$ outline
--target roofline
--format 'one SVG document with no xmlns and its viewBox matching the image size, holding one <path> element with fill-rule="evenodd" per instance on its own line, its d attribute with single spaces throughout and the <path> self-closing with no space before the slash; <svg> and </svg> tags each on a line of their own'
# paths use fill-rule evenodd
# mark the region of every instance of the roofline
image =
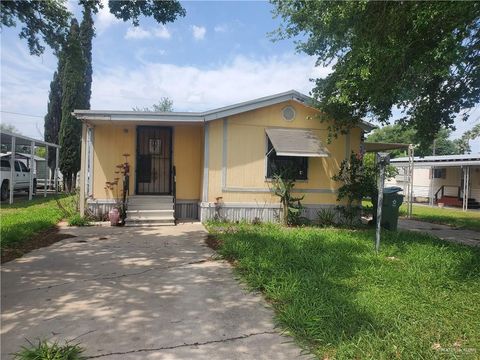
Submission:
<svg viewBox="0 0 480 360">
<path fill-rule="evenodd" d="M 291 100 L 296 101 L 305 105 L 309 106 L 309 103 L 314 103 L 312 98 L 295 90 L 290 90 L 285 92 L 255 99 L 202 112 L 156 112 L 134 111 L 87 110 L 74 110 L 72 114 L 81 120 L 120 121 L 163 121 L 184 122 L 206 122 L 215 120 L 245 112 Z M 365 121 L 361 121 L 357 126 L 367 132 L 372 130 L 377 127 Z"/>
<path fill-rule="evenodd" d="M 46 145 L 50 147 L 60 148 L 60 146 L 56 144 L 51 143 L 44 141 L 36 139 L 26 136 L 18 134 L 13 133 L 8 131 L 3 131 L 3 129 L 1 133 L 2 135 L 4 134 L 11 137 L 20 138 L 32 142 L 36 142 L 34 143 L 38 144 Z"/>
<path fill-rule="evenodd" d="M 464 155 L 445 155 L 435 156 L 415 157 L 413 163 L 417 166 L 455 166 L 476 165 L 480 165 L 480 154 L 468 154 Z M 391 159 L 391 165 L 404 165 L 409 163 L 408 158 L 404 157 L 397 158 Z"/>
</svg>

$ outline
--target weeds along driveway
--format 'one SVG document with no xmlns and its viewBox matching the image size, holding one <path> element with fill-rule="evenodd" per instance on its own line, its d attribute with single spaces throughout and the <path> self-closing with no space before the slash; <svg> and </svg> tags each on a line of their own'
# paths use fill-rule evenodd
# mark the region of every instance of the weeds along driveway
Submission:
<svg viewBox="0 0 480 360">
<path fill-rule="evenodd" d="M 234 278 L 229 263 L 212 259 L 214 252 L 203 243 L 206 233 L 201 224 L 182 224 L 175 227 L 149 228 L 121 228 L 99 227 L 71 228 L 61 231 L 75 236 L 48 247 L 36 250 L 17 260 L 4 264 L 1 275 L 2 301 L 1 351 L 2 359 L 12 358 L 10 354 L 26 344 L 25 339 L 69 340 L 80 343 L 86 350 L 86 355 L 93 358 L 118 359 L 290 359 L 300 357 L 300 350 L 289 337 L 282 336 L 274 327 L 272 320 L 273 314 L 261 297 L 246 291 Z"/>
</svg>

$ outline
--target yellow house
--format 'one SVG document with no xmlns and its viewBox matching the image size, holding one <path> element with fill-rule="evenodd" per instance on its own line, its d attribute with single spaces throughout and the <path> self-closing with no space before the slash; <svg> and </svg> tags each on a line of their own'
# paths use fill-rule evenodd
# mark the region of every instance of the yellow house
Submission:
<svg viewBox="0 0 480 360">
<path fill-rule="evenodd" d="M 119 178 L 117 165 L 128 162 L 130 168 L 127 225 L 172 223 L 174 219 L 197 219 L 204 221 L 218 216 L 231 220 L 252 220 L 256 218 L 266 221 L 276 221 L 279 210 L 279 199 L 272 192 L 271 178 L 277 167 L 287 164 L 295 169 L 296 179 L 295 192 L 304 195 L 305 216 L 314 219 L 319 208 L 336 207 L 338 184 L 330 178 L 338 172 L 340 164 L 352 151 L 359 152 L 364 131 L 370 131 L 372 126 L 366 123 L 327 143 L 328 123 L 318 121 L 319 110 L 309 106 L 310 98 L 294 90 L 204 112 L 154 112 L 75 110 L 74 115 L 83 122 L 80 184 L 82 212 L 86 209 L 100 216 L 107 214 L 122 190 L 105 184 Z"/>
</svg>

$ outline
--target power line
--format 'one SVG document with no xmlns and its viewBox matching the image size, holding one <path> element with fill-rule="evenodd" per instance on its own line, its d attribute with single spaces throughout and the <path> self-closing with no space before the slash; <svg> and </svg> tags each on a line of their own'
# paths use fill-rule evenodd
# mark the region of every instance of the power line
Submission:
<svg viewBox="0 0 480 360">
<path fill-rule="evenodd" d="M 29 114 L 14 112 L 0 110 L 1 113 L 4 113 L 11 114 L 24 116 L 31 117 L 43 118 L 43 116 Z"/>
</svg>

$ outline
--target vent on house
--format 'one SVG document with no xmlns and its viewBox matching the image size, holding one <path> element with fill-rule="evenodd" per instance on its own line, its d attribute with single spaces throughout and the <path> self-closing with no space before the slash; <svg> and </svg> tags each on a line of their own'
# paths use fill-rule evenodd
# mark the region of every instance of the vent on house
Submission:
<svg viewBox="0 0 480 360">
<path fill-rule="evenodd" d="M 282 109 L 282 115 L 284 120 L 289 121 L 293 121 L 295 118 L 296 114 L 295 109 L 291 106 L 286 106 L 286 107 Z"/>
</svg>

